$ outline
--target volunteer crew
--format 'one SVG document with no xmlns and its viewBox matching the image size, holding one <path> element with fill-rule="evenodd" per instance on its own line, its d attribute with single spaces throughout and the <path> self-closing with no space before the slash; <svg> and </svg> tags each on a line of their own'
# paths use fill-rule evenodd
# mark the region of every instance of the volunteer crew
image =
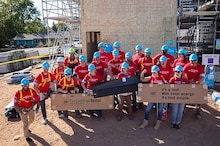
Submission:
<svg viewBox="0 0 220 146">
<path fill-rule="evenodd" d="M 138 64 L 139 59 L 144 57 L 144 55 L 142 51 L 142 45 L 138 44 L 138 46 L 137 44 L 135 48 L 136 52 L 137 53 L 132 56 L 132 61 L 137 64 Z"/>
<path fill-rule="evenodd" d="M 61 79 L 59 83 L 58 84 L 58 92 L 61 93 L 65 94 L 72 93 L 70 94 L 78 93 L 78 87 L 77 89 L 78 84 L 77 80 L 74 78 L 72 78 L 72 70 L 70 68 L 66 68 L 68 69 L 65 69 L 64 74 L 65 72 L 65 77 Z M 58 111 L 58 116 L 61 117 L 65 117 L 65 119 L 68 119 L 68 111 L 66 110 L 62 110 L 64 111 Z"/>
<path fill-rule="evenodd" d="M 115 49 L 119 51 L 118 59 L 124 61 L 125 57 L 125 53 L 122 49 L 121 51 L 121 44 L 120 43 L 116 41 L 116 42 L 113 43 L 114 50 Z M 113 55 L 114 55 L 114 54 L 113 53 Z"/>
<path fill-rule="evenodd" d="M 180 129 L 180 124 L 182 120 L 183 113 L 185 105 L 185 103 L 173 103 L 172 106 L 172 128 Z M 180 65 L 179 65 L 175 67 L 174 71 L 174 75 L 169 81 L 170 84 L 189 84 L 189 83 L 188 79 L 184 76 L 183 71 L 183 67 Z"/>
<path fill-rule="evenodd" d="M 142 72 L 145 68 L 146 72 L 144 76 L 146 76 L 144 77 L 151 76 L 151 69 L 154 64 L 154 62 L 153 58 L 151 58 L 152 51 L 151 48 L 146 48 L 144 51 L 144 55 L 145 55 L 144 57 L 139 59 L 138 64 L 140 72 Z"/>
<path fill-rule="evenodd" d="M 112 80 L 116 79 L 117 76 L 120 71 L 120 66 L 122 62 L 123 61 L 119 59 L 119 51 L 115 49 L 114 49 L 112 53 L 113 55 L 113 59 L 108 62 L 108 69 L 111 80 Z"/>
<path fill-rule="evenodd" d="M 128 118 L 131 120 L 135 119 L 134 118 L 131 105 L 131 98 L 132 92 L 128 92 L 130 93 L 122 93 L 118 94 L 118 99 L 119 103 L 118 106 L 119 110 L 118 108 L 117 120 L 120 121 L 122 120 L 123 116 L 123 111 L 124 101 L 126 101 L 127 108 L 128 114 Z M 129 77 L 130 77 L 128 70 L 129 70 L 129 64 L 127 62 L 123 62 L 121 65 L 121 72 L 117 75 L 117 79 L 127 80 L 125 79 Z"/>
<path fill-rule="evenodd" d="M 58 82 L 64 77 L 64 71 L 65 69 L 63 64 L 64 62 L 64 58 L 62 57 L 58 57 L 57 60 L 58 66 L 54 69 L 53 74 L 56 78 Z"/>
<path fill-rule="evenodd" d="M 85 93 L 88 94 L 92 94 L 92 89 L 93 85 L 104 81 L 101 75 L 97 74 L 96 72 L 96 68 L 94 64 L 90 64 L 88 67 L 88 69 L 89 73 L 86 75 L 82 81 L 82 84 L 81 84 L 83 88 Z M 98 117 L 98 119 L 102 121 L 103 119 L 102 111 L 100 110 L 89 110 L 90 118 L 91 119 L 95 118 L 94 117 L 94 113 L 96 113 Z"/>
<path fill-rule="evenodd" d="M 42 66 L 43 70 L 40 74 L 39 73 L 36 77 L 34 81 L 34 87 L 33 87 L 40 97 L 41 113 L 42 111 L 43 118 L 43 122 L 42 122 L 45 126 L 47 123 L 47 119 L 46 108 L 45 101 L 49 96 L 50 98 L 50 94 L 52 91 L 50 87 L 50 83 L 53 82 L 56 84 L 57 84 L 57 80 L 53 74 L 49 72 L 49 68 L 50 66 L 49 62 L 46 61 L 42 63 Z"/>
<path fill-rule="evenodd" d="M 23 129 L 24 137 L 25 137 L 27 142 L 31 142 L 33 141 L 30 137 L 30 132 L 29 127 L 34 120 L 34 109 L 33 109 L 35 104 L 37 104 L 37 106 L 35 110 L 37 112 L 39 108 L 40 99 L 39 98 L 37 94 L 34 89 L 30 88 L 29 87 L 29 81 L 27 78 L 23 78 L 21 81 L 21 83 L 22 89 L 19 90 L 15 93 L 14 98 L 14 106 L 17 112 L 19 112 L 23 125 Z"/>
<path fill-rule="evenodd" d="M 157 104 L 157 121 L 154 127 L 155 130 L 159 129 L 161 125 L 162 120 L 163 104 L 164 103 L 148 103 L 147 107 L 146 108 L 144 119 L 143 123 L 139 126 L 139 128 L 143 128 L 147 126 L 148 126 L 148 124 L 149 116 L 153 106 L 156 104 Z M 143 70 L 143 72 L 141 74 L 140 80 L 143 82 L 150 82 L 152 84 L 162 84 L 166 81 L 165 80 L 160 74 L 160 70 L 158 66 L 156 65 L 154 65 L 151 70 L 152 75 L 149 77 L 144 77 L 144 75 L 146 72 L 146 70 Z"/>
<path fill-rule="evenodd" d="M 183 66 L 182 67 L 186 66 L 184 65 L 190 62 L 189 61 L 186 57 L 187 51 L 185 48 L 181 48 L 178 52 L 178 58 L 176 59 L 175 60 L 173 64 L 173 68 L 174 68 L 179 65 Z"/>
<path fill-rule="evenodd" d="M 195 54 L 191 54 L 189 58 L 190 62 L 185 65 L 183 69 L 184 72 L 186 76 L 191 84 L 203 84 L 204 74 L 204 69 L 198 62 L 198 56 Z M 196 107 L 196 117 L 199 119 L 201 119 L 201 115 L 200 112 L 201 108 L 200 104 L 197 104 Z"/>
<path fill-rule="evenodd" d="M 65 58 L 64 62 L 64 66 L 72 69 L 73 72 L 74 69 L 79 63 L 78 57 L 76 57 L 75 49 L 74 48 L 70 48 L 69 50 L 69 54 L 70 56 Z"/>
</svg>

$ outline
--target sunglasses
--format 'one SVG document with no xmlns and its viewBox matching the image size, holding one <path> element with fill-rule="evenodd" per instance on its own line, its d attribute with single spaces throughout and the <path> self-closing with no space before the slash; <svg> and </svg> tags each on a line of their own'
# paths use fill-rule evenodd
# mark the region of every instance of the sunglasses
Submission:
<svg viewBox="0 0 220 146">
<path fill-rule="evenodd" d="M 182 71 L 175 71 L 176 73 L 180 73 Z"/>
</svg>

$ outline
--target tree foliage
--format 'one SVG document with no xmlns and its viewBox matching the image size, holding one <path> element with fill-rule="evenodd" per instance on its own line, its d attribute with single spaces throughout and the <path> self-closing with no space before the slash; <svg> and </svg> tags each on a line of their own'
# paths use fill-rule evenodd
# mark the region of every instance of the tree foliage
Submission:
<svg viewBox="0 0 220 146">
<path fill-rule="evenodd" d="M 40 14 L 34 6 L 34 5 L 33 1 L 29 0 L 5 0 L 0 2 L 0 46 L 3 47 L 7 44 L 8 44 L 8 40 L 14 37 L 18 34 L 23 33 L 36 33 L 40 31 L 45 30 L 45 28 L 42 23 L 40 18 Z"/>
</svg>

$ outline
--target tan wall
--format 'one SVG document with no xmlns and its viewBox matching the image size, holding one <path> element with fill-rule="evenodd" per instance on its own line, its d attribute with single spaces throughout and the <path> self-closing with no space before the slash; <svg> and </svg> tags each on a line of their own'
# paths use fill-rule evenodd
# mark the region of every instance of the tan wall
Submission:
<svg viewBox="0 0 220 146">
<path fill-rule="evenodd" d="M 177 7 L 176 0 L 81 0 L 81 16 L 82 24 L 81 22 L 82 36 L 83 54 L 86 54 L 86 32 L 94 31 L 97 32 L 101 31 L 101 38 L 108 38 L 108 42 L 111 43 L 118 40 L 121 44 L 123 50 L 128 51 L 135 52 L 134 48 L 139 42 L 144 48 L 149 47 L 153 49 L 153 55 L 159 53 L 161 47 L 164 43 L 165 39 L 175 39 L 176 33 L 176 9 Z M 167 23 L 167 37 L 164 37 L 165 24 L 164 21 L 165 18 L 172 21 L 171 24 Z M 171 31 L 173 33 L 168 33 Z"/>
</svg>

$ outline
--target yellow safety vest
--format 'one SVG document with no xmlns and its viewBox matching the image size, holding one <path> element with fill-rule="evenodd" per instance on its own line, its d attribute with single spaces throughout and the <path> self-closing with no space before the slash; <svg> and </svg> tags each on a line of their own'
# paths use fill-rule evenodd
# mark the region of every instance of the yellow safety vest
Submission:
<svg viewBox="0 0 220 146">
<path fill-rule="evenodd" d="M 20 90 L 19 93 L 20 97 L 19 101 L 21 102 L 22 101 L 27 102 L 31 102 L 26 100 L 23 98 L 22 90 Z M 33 92 L 31 88 L 29 88 L 29 90 L 31 94 L 31 95 L 33 99 Z"/>
<path fill-rule="evenodd" d="M 43 75 L 43 73 L 39 74 L 41 75 L 42 80 L 40 84 L 38 85 L 41 86 L 45 86 L 46 83 L 51 81 L 51 77 L 49 72 L 48 75 L 48 81 L 46 81 Z"/>
<path fill-rule="evenodd" d="M 70 87 L 74 87 L 74 81 L 75 80 L 71 79 L 71 84 L 68 84 L 66 83 L 67 79 L 65 77 L 63 83 L 64 81 L 64 84 L 62 88 L 63 89 L 65 89 L 66 86 L 67 88 Z"/>
</svg>

